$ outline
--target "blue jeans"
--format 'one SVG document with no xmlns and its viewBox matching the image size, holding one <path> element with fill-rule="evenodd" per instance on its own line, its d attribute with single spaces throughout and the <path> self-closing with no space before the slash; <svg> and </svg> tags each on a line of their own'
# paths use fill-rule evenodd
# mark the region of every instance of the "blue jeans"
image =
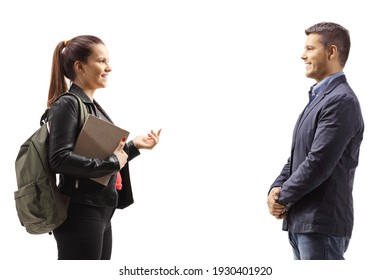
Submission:
<svg viewBox="0 0 390 280">
<path fill-rule="evenodd" d="M 344 254 L 348 247 L 350 239 L 346 237 L 334 236 L 326 234 L 318 233 L 293 233 L 289 231 L 289 240 L 292 247 L 295 260 L 344 260 Z"/>
</svg>

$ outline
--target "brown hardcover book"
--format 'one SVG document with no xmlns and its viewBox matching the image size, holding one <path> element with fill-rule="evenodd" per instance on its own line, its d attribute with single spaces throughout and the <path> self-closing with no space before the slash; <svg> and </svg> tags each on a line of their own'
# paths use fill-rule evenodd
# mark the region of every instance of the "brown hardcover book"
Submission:
<svg viewBox="0 0 390 280">
<path fill-rule="evenodd" d="M 113 154 L 123 137 L 128 138 L 129 132 L 116 126 L 111 123 L 89 114 L 79 135 L 74 150 L 75 153 L 83 156 L 94 158 L 104 159 Z M 98 178 L 89 178 L 103 185 L 107 186 L 111 175 Z"/>
</svg>

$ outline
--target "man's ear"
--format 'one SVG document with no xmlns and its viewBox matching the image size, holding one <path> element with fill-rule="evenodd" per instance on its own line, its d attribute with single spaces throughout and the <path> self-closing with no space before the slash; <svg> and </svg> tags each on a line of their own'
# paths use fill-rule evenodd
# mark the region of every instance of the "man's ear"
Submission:
<svg viewBox="0 0 390 280">
<path fill-rule="evenodd" d="M 338 50 L 336 45 L 331 45 L 328 49 L 328 59 L 329 61 L 338 59 Z"/>
</svg>

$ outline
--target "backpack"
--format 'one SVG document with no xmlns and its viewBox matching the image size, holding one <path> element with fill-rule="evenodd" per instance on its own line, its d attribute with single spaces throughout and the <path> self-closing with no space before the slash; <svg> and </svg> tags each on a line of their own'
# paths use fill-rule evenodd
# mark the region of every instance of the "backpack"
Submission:
<svg viewBox="0 0 390 280">
<path fill-rule="evenodd" d="M 48 109 L 41 119 L 41 127 L 26 140 L 20 147 L 15 163 L 17 185 L 18 189 L 14 192 L 14 196 L 18 218 L 28 233 L 35 234 L 50 233 L 57 227 L 64 222 L 67 216 L 67 211 L 70 199 L 69 197 L 59 192 L 56 183 L 56 174 L 52 172 L 49 166 L 47 156 L 49 131 L 47 118 L 48 114 Z M 78 96 L 73 93 L 67 92 L 58 97 L 60 98 L 65 95 L 72 95 L 78 99 L 80 115 L 79 123 L 81 128 L 85 121 L 88 113 L 86 107 Z"/>
</svg>

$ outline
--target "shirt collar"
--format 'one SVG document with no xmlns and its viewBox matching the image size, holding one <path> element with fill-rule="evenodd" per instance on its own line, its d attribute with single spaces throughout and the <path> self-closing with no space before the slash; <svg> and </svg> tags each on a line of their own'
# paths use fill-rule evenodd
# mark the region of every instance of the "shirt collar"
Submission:
<svg viewBox="0 0 390 280">
<path fill-rule="evenodd" d="M 318 94 L 324 90 L 333 80 L 345 74 L 343 73 L 345 72 L 340 71 L 342 72 L 338 72 L 332 75 L 327 77 L 321 81 L 319 83 L 312 86 L 312 94 L 316 96 Z"/>
</svg>

